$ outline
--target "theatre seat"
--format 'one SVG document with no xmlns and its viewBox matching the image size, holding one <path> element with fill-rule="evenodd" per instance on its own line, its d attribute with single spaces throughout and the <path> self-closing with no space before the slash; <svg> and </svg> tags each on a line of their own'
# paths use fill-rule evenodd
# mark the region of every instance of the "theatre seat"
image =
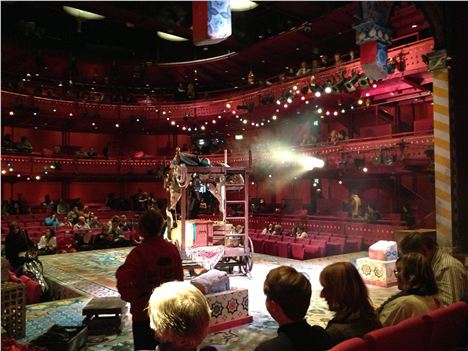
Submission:
<svg viewBox="0 0 468 351">
<path fill-rule="evenodd" d="M 257 253 L 263 254 L 264 252 L 264 240 L 262 239 L 256 238 L 252 238 L 252 242 L 254 247 L 254 252 Z"/>
<path fill-rule="evenodd" d="M 304 260 L 305 256 L 305 252 L 304 245 L 299 243 L 290 243 L 291 251 L 291 258 L 300 260 Z"/>
<path fill-rule="evenodd" d="M 449 307 L 441 308 L 429 312 L 422 317 L 430 331 L 428 336 L 429 342 L 427 350 L 430 351 L 448 351 L 452 350 L 457 346 L 462 346 L 460 343 L 463 337 L 463 333 L 467 327 L 468 309 L 468 305 L 464 302 L 459 302 L 448 306 Z"/>
<path fill-rule="evenodd" d="M 289 258 L 291 257 L 290 250 L 290 242 L 280 241 L 278 242 L 277 243 L 277 252 L 279 257 Z"/>
<path fill-rule="evenodd" d="M 273 256 L 278 256 L 278 250 L 277 241 L 275 240 L 265 240 L 264 243 L 264 253 Z"/>
<path fill-rule="evenodd" d="M 430 335 L 426 335 L 427 331 L 427 327 L 422 317 L 415 317 L 403 321 L 396 325 L 375 330 L 364 335 L 363 339 L 367 342 L 370 351 L 427 351 L 427 340 Z"/>
<path fill-rule="evenodd" d="M 330 349 L 329 351 L 370 351 L 366 342 L 363 339 L 356 337 L 344 341 Z"/>
</svg>

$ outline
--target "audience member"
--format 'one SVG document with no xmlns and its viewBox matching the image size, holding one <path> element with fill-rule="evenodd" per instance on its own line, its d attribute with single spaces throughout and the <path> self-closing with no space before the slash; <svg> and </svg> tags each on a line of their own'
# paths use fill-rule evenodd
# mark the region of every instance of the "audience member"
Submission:
<svg viewBox="0 0 468 351">
<path fill-rule="evenodd" d="M 324 329 L 316 325 L 312 326 L 307 323 L 305 316 L 309 307 L 311 296 L 311 285 L 308 279 L 301 273 L 297 272 L 294 268 L 287 266 L 280 266 L 270 271 L 267 276 L 264 283 L 264 292 L 266 296 L 266 300 L 265 304 L 268 311 L 273 318 L 279 323 L 278 336 L 272 339 L 262 343 L 255 348 L 255 351 L 274 351 L 278 350 L 285 351 L 306 351 L 327 350 L 329 347 L 329 339 L 327 334 Z"/>
<path fill-rule="evenodd" d="M 67 215 L 68 220 L 73 224 L 77 223 L 80 216 L 81 215 L 79 210 L 77 206 L 75 206 Z"/>
<path fill-rule="evenodd" d="M 75 234 L 76 245 L 76 249 L 79 251 L 84 251 L 93 250 L 94 248 L 93 241 L 94 243 L 94 237 L 91 230 L 89 229 L 83 232 Z"/>
<path fill-rule="evenodd" d="M 261 234 L 264 235 L 271 235 L 273 233 L 274 229 L 274 225 L 273 223 L 269 223 L 268 226 L 263 229 Z"/>
<path fill-rule="evenodd" d="M 5 134 L 3 138 L 2 147 L 3 148 L 7 150 L 11 150 L 15 148 L 15 146 L 16 146 L 14 142 L 11 134 Z"/>
<path fill-rule="evenodd" d="M 69 209 L 68 203 L 62 199 L 60 199 L 57 205 L 57 214 L 67 214 Z"/>
<path fill-rule="evenodd" d="M 150 326 L 150 321 L 146 309 L 150 297 L 154 288 L 166 282 L 177 280 L 182 281 L 184 277 L 182 263 L 179 252 L 176 246 L 163 239 L 161 231 L 164 219 L 160 212 L 153 210 L 148 210 L 141 215 L 139 221 L 139 230 L 144 239 L 142 243 L 134 248 L 128 255 L 123 265 L 118 268 L 116 273 L 117 283 L 117 288 L 123 300 L 130 302 L 131 306 L 133 338 L 135 350 L 154 350 L 157 344 Z"/>
<path fill-rule="evenodd" d="M 105 249 L 113 247 L 113 239 L 114 241 L 113 235 L 110 231 L 109 233 L 109 228 L 107 225 L 103 225 L 102 229 L 101 227 L 101 231 L 94 239 L 94 248 L 97 249 Z"/>
<path fill-rule="evenodd" d="M 94 215 L 91 220 L 90 219 L 89 225 L 91 229 L 99 228 L 99 229 L 103 227 L 103 224 L 100 222 L 98 217 Z"/>
<path fill-rule="evenodd" d="M 431 266 L 425 257 L 421 253 L 412 252 L 414 253 L 405 254 L 398 258 L 396 265 L 395 274 L 397 278 L 398 287 L 401 291 L 387 299 L 378 309 L 379 318 L 384 326 L 388 326 L 397 324 L 403 320 L 413 317 L 420 316 L 441 306 L 441 304 L 437 297 L 438 287 Z"/>
<path fill-rule="evenodd" d="M 9 225 L 9 231 L 5 238 L 5 255 L 8 260 L 13 271 L 17 272 L 16 271 L 21 268 L 24 262 L 24 255 L 19 254 L 27 251 L 35 245 L 29 238 L 27 231 L 21 228 L 17 222 L 11 222 Z"/>
<path fill-rule="evenodd" d="M 156 351 L 196 351 L 198 346 L 208 334 L 208 328 L 211 315 L 211 311 L 204 295 L 193 285 L 177 281 L 165 283 L 155 289 L 151 295 L 148 306 L 148 310 L 150 318 L 150 325 L 154 332 L 160 344 L 157 346 Z M 211 346 L 200 349 L 200 351 L 215 351 L 220 349 Z"/>
<path fill-rule="evenodd" d="M 274 227 L 274 231 L 270 234 L 272 235 L 281 236 L 282 234 L 282 226 L 280 224 L 276 224 Z"/>
<path fill-rule="evenodd" d="M 296 74 L 296 76 L 300 76 L 308 74 L 310 71 L 311 70 L 307 67 L 307 63 L 304 61 L 302 61 L 298 70 Z"/>
<path fill-rule="evenodd" d="M 31 153 L 33 148 L 31 144 L 26 136 L 22 136 L 20 142 L 16 144 L 16 149 L 21 152 Z"/>
<path fill-rule="evenodd" d="M 86 152 L 87 158 L 91 158 L 93 159 L 97 158 L 97 154 L 93 147 L 90 147 L 87 152 L 87 154 Z"/>
<path fill-rule="evenodd" d="M 437 242 L 430 236 L 424 233 L 413 232 L 404 236 L 398 245 L 399 251 L 403 254 L 414 252 L 423 254 L 430 264 L 433 270 L 438 289 L 438 298 L 444 306 L 460 301 L 462 297 L 468 293 L 468 279 L 467 272 L 463 264 L 448 253 L 439 248 Z"/>
<path fill-rule="evenodd" d="M 44 222 L 46 227 L 47 226 L 57 227 L 60 225 L 60 221 L 57 218 L 55 213 L 51 213 L 50 215 L 46 217 Z"/>
<path fill-rule="evenodd" d="M 39 253 L 40 255 L 44 255 L 55 254 L 57 250 L 57 245 L 55 231 L 53 228 L 50 228 L 46 229 L 45 234 L 41 236 L 38 246 Z"/>
<path fill-rule="evenodd" d="M 308 235 L 303 224 L 297 226 L 296 235 L 296 237 L 300 239 L 304 239 L 308 238 Z"/>
<path fill-rule="evenodd" d="M 350 262 L 336 262 L 324 268 L 320 275 L 320 282 L 322 289 L 320 296 L 326 300 L 330 310 L 335 313 L 334 317 L 328 323 L 326 330 L 333 346 L 345 340 L 355 337 L 360 337 L 369 332 L 382 326 L 373 308 L 369 298 L 368 290 L 356 268 Z"/>
<path fill-rule="evenodd" d="M 85 217 L 83 216 L 79 216 L 78 219 L 78 221 L 73 227 L 74 232 L 83 232 L 88 229 L 90 229 L 89 224 L 85 222 Z"/>
</svg>

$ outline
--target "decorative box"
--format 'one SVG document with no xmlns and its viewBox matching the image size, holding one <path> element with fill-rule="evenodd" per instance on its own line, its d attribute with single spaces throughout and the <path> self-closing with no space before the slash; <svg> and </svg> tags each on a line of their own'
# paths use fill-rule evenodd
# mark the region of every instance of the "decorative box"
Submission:
<svg viewBox="0 0 468 351">
<path fill-rule="evenodd" d="M 251 322 L 253 317 L 249 316 L 248 304 L 249 306 L 248 294 L 248 290 L 241 288 L 233 288 L 227 291 L 206 295 L 212 313 L 209 331 L 210 333 L 242 325 Z"/>
<path fill-rule="evenodd" d="M 377 260 L 365 257 L 366 258 L 360 258 L 356 260 L 356 264 L 357 268 L 366 284 L 374 285 L 384 287 L 388 287 L 396 285 L 397 281 L 394 272 L 396 260 L 386 261 Z"/>
<path fill-rule="evenodd" d="M 65 326 L 53 325 L 47 332 L 32 340 L 31 345 L 39 347 L 43 347 L 49 350 L 60 351 L 77 351 L 81 349 L 86 345 L 87 339 L 87 326 Z"/>
<path fill-rule="evenodd" d="M 89 335 L 114 334 L 120 334 L 122 327 L 122 319 L 125 309 L 126 303 L 118 297 L 104 297 L 102 298 L 94 298 L 88 302 L 88 304 L 82 309 L 82 314 L 86 316 L 86 317 L 82 323 L 88 326 L 88 331 Z"/>
<path fill-rule="evenodd" d="M 369 247 L 369 258 L 377 260 L 386 261 L 397 260 L 398 256 L 397 246 L 395 241 L 380 240 L 375 243 Z"/>
</svg>

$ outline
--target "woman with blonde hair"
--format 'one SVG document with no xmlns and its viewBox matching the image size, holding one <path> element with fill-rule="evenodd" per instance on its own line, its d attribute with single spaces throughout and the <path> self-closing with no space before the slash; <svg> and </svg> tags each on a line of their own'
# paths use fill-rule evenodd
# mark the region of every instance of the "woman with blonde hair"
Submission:
<svg viewBox="0 0 468 351">
<path fill-rule="evenodd" d="M 372 330 L 383 327 L 379 321 L 369 298 L 368 290 L 357 270 L 350 262 L 338 262 L 325 267 L 320 274 L 320 282 L 323 288 L 321 292 L 320 296 L 326 300 L 330 310 L 336 313 L 334 318 L 330 320 L 326 328 L 327 333 L 330 337 L 333 346 L 347 339 L 355 337 L 360 337 Z"/>
<path fill-rule="evenodd" d="M 394 325 L 403 320 L 413 317 L 422 315 L 441 306 L 441 304 L 437 297 L 438 289 L 431 266 L 427 259 L 421 253 L 411 253 L 400 256 L 396 262 L 396 267 L 394 272 L 397 278 L 398 287 L 401 291 L 387 299 L 378 309 L 379 318 L 384 326 Z"/>
</svg>

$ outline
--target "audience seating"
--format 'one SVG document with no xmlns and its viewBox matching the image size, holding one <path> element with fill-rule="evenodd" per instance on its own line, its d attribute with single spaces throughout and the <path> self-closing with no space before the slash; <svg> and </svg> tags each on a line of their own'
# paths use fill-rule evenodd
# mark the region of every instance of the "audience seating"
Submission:
<svg viewBox="0 0 468 351">
<path fill-rule="evenodd" d="M 367 344 L 363 339 L 355 337 L 350 339 L 346 340 L 330 349 L 329 351 L 369 351 L 368 345 Z"/>
<path fill-rule="evenodd" d="M 468 304 L 464 302 L 458 302 L 447 307 L 443 307 L 428 313 L 422 316 L 408 319 L 401 322 L 396 325 L 378 329 L 368 333 L 361 338 L 353 338 L 345 341 L 333 347 L 328 351 L 444 351 L 467 350 L 468 345 L 464 345 L 462 341 L 466 341 L 468 330 Z"/>
<path fill-rule="evenodd" d="M 468 305 L 464 302 L 459 302 L 440 309 L 429 312 L 422 317 L 426 324 L 428 329 L 431 331 L 428 335 L 428 346 L 427 351 L 451 351 L 457 346 L 462 339 L 464 331 L 467 332 Z M 467 347 L 468 345 L 463 345 Z"/>
</svg>

